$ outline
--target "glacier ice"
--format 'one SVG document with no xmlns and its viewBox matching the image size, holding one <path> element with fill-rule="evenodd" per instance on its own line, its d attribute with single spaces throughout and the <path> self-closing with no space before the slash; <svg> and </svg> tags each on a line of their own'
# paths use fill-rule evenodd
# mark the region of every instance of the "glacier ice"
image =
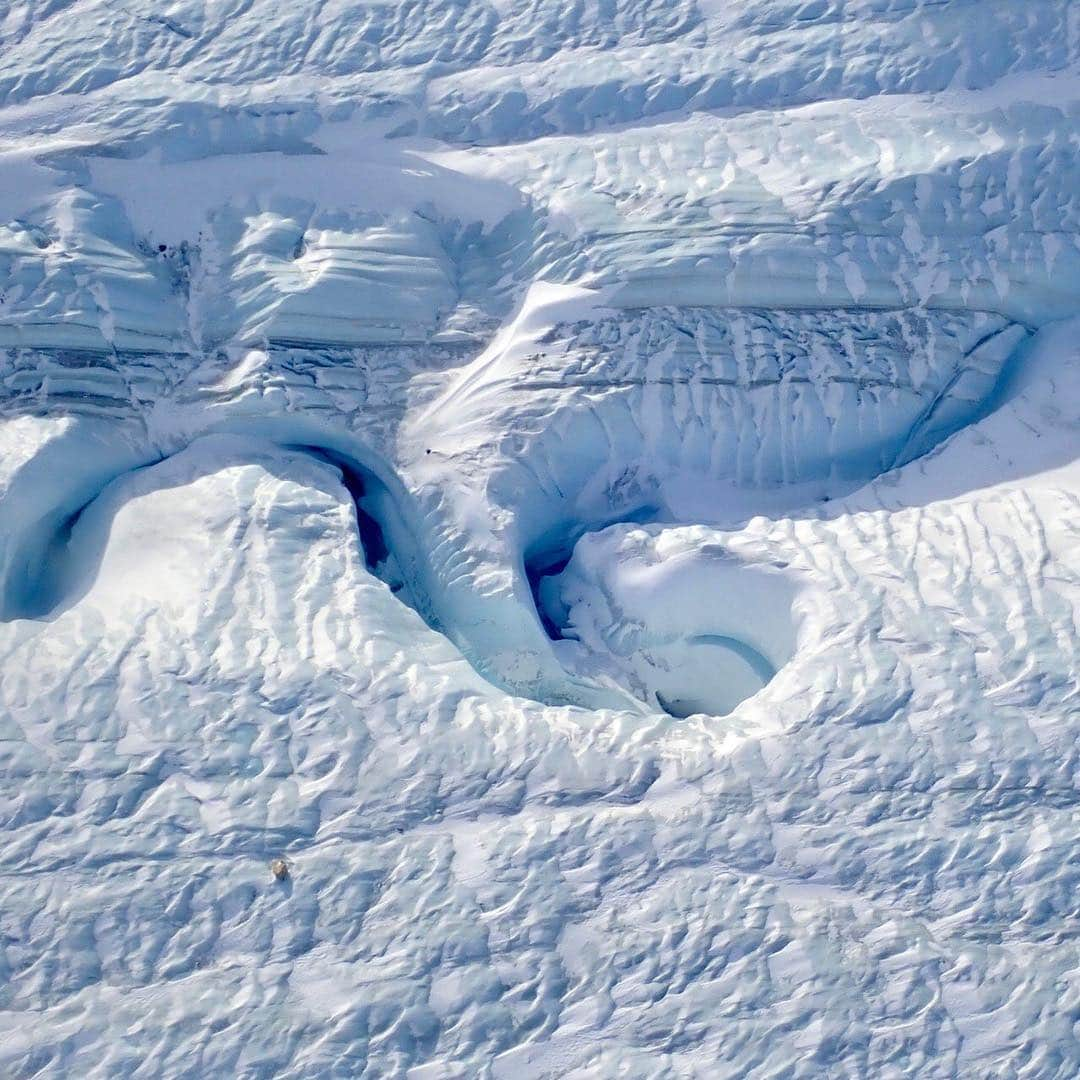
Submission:
<svg viewBox="0 0 1080 1080">
<path fill-rule="evenodd" d="M 0 1073 L 19 1076 L 781 1077 L 1075 1077 L 1077 1073 L 1080 595 L 1080 7 L 1071 0 L 627 0 L 607 3 L 311 0 L 11 0 L 0 17 L 0 589 Z"/>
</svg>

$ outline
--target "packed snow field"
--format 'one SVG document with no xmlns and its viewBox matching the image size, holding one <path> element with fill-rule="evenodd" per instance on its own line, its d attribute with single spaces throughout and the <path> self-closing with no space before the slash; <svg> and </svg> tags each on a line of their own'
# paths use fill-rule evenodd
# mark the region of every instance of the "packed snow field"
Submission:
<svg viewBox="0 0 1080 1080">
<path fill-rule="evenodd" d="M 11 1077 L 795 1078 L 1076 1078 L 1080 1055 L 1080 3 L 1061 0 L 10 0 L 0 11 L 0 1073 Z"/>
</svg>

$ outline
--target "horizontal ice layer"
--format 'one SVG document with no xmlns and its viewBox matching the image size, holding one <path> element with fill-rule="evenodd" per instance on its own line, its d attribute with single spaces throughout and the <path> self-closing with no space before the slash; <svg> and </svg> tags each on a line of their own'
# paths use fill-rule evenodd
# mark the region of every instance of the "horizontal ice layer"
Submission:
<svg viewBox="0 0 1080 1080">
<path fill-rule="evenodd" d="M 692 474 L 759 488 L 818 480 L 860 481 L 921 453 L 975 416 L 990 396 L 1005 364 L 1028 336 L 1023 328 L 988 313 L 880 312 L 821 310 L 809 312 L 675 308 L 575 314 L 572 302 L 543 311 L 535 312 L 528 300 L 517 328 L 456 376 L 417 425 L 416 438 L 427 437 L 435 450 L 473 442 L 494 411 L 506 418 L 504 439 L 487 453 L 536 477 L 540 488 L 559 491 L 572 503 L 587 489 L 604 505 L 613 505 L 611 489 L 636 482 L 646 488 L 650 468 L 657 478 Z M 534 313 L 542 325 L 537 333 L 527 323 Z M 545 314 L 556 322 L 543 327 Z"/>
<path fill-rule="evenodd" d="M 473 29 L 446 45 L 446 14 L 423 4 L 359 5 L 313 15 L 300 36 L 296 15 L 247 4 L 213 13 L 183 3 L 161 18 L 90 5 L 80 7 L 79 58 L 91 26 L 107 38 L 86 77 L 99 90 L 61 106 L 51 98 L 18 107 L 16 89 L 0 119 L 0 160 L 35 177 L 23 206 L 7 192 L 2 201 L 12 286 L 0 307 L 0 329 L 6 341 L 48 347 L 147 348 L 297 341 L 333 345 L 489 335 L 533 280 L 611 285 L 619 306 L 921 307 L 993 311 L 1031 326 L 1072 313 L 1080 290 L 1076 156 L 1070 148 L 1078 113 L 1077 29 L 1067 3 L 1002 4 L 974 17 L 968 4 L 809 4 L 779 12 L 763 3 L 715 9 L 636 3 L 561 12 L 539 3 L 517 12 L 469 3 L 455 8 L 454 22 Z M 21 90 L 34 95 L 36 64 L 58 77 L 70 28 L 59 7 L 12 12 L 11 72 L 25 70 Z M 222 48 L 242 38 L 248 65 L 287 65 L 291 79 L 234 86 Z M 64 257 L 70 206 L 85 216 L 74 262 Z M 694 76 L 687 61 L 731 70 L 728 77 Z"/>
<path fill-rule="evenodd" d="M 1080 108 L 1065 84 L 1042 83 L 1027 103 L 1025 87 L 949 98 L 940 106 L 918 97 L 900 98 L 888 113 L 873 103 L 681 120 L 586 138 L 550 138 L 497 150 L 450 151 L 422 142 L 396 152 L 355 150 L 382 138 L 372 125 L 312 121 L 326 154 L 313 144 L 267 154 L 267 134 L 230 169 L 219 144 L 202 172 L 196 162 L 158 160 L 178 147 L 160 137 L 137 157 L 93 166 L 89 180 L 60 192 L 7 228 L 10 287 L 5 290 L 0 328 L 9 343 L 125 348 L 288 340 L 327 344 L 415 341 L 462 330 L 482 336 L 507 313 L 515 296 L 533 280 L 610 286 L 613 306 L 926 307 L 992 311 L 1033 326 L 1073 311 L 1080 296 L 1078 172 L 1069 144 Z M 147 206 L 146 190 L 164 192 L 160 213 Z M 338 178 L 312 193 L 314 176 Z"/>
<path fill-rule="evenodd" d="M 414 214 L 390 220 L 373 215 L 366 221 L 344 214 L 316 216 L 313 206 L 218 213 L 203 243 L 202 279 L 197 284 L 201 301 L 201 332 L 208 341 L 234 340 L 345 345 L 407 340 L 426 341 L 434 335 L 441 315 L 452 310 L 457 298 L 450 261 L 431 225 Z"/>
<path fill-rule="evenodd" d="M 617 4 L 615 26 L 624 21 L 625 30 L 616 36 L 610 23 L 594 29 L 587 23 L 604 19 L 599 8 L 576 8 L 562 16 L 564 25 L 579 17 L 590 37 L 563 37 L 563 48 L 534 46 L 534 57 L 498 57 L 476 69 L 440 77 L 426 88 L 425 109 L 435 134 L 468 141 L 497 143 L 627 123 L 680 110 L 777 108 L 837 98 L 861 98 L 902 93 L 981 88 L 1011 74 L 1062 70 L 1077 61 L 1080 43 L 1067 2 L 1032 5 L 1013 0 L 988 8 L 974 4 L 876 0 L 773 3 L 769 0 L 727 4 L 714 0 L 674 8 L 654 1 Z M 507 28 L 524 30 L 520 14 Z M 545 10 L 538 3 L 523 18 Z"/>
<path fill-rule="evenodd" d="M 186 320 L 175 277 L 167 264 L 138 242 L 120 205 L 79 190 L 71 190 L 59 196 L 36 221 L 0 224 L 0 346 L 137 350 L 153 352 L 177 346 Z"/>
<path fill-rule="evenodd" d="M 293 202 L 218 208 L 206 220 L 195 244 L 137 243 L 117 203 L 79 192 L 63 199 L 42 226 L 16 222 L 0 232 L 0 262 L 6 269 L 6 285 L 0 297 L 0 346 L 154 353 L 229 343 L 296 343 L 342 345 L 431 340 L 458 300 L 453 267 L 432 226 L 415 214 L 354 216 L 347 213 L 319 213 L 311 203 Z"/>
<path fill-rule="evenodd" d="M 524 137 L 635 119 L 674 109 L 787 104 L 824 99 L 984 86 L 1010 73 L 1059 70 L 1078 58 L 1078 42 L 1068 0 L 934 3 L 921 0 L 745 0 L 735 3 L 670 4 L 664 0 L 620 0 L 610 5 L 492 4 L 471 0 L 447 4 L 432 0 L 378 4 L 346 0 L 315 9 L 302 5 L 285 9 L 269 0 L 229 0 L 209 7 L 194 0 L 173 0 L 166 12 L 114 7 L 105 0 L 75 5 L 72 0 L 16 1 L 6 18 L 6 61 L 0 96 L 18 103 L 47 95 L 97 92 L 118 83 L 152 85 L 172 75 L 192 95 L 200 85 L 264 89 L 270 81 L 299 95 L 311 83 L 422 106 L 421 121 L 468 140 Z"/>
<path fill-rule="evenodd" d="M 545 225 L 531 264 L 544 280 L 619 285 L 612 302 L 631 308 L 665 303 L 729 306 L 822 307 L 855 305 L 873 307 L 923 306 L 995 311 L 1032 324 L 1073 313 L 1080 279 L 1080 177 L 1070 145 L 1080 114 L 1076 81 L 1046 82 L 936 100 L 904 96 L 888 104 L 845 102 L 724 117 L 700 116 L 577 138 L 555 137 L 484 151 L 455 151 L 437 160 L 520 187 L 532 197 Z"/>
</svg>

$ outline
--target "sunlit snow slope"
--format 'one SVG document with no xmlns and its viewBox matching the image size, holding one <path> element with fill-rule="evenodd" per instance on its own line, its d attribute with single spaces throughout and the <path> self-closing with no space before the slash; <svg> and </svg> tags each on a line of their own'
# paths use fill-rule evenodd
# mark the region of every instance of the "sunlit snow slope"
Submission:
<svg viewBox="0 0 1080 1080">
<path fill-rule="evenodd" d="M 1080 3 L 1049 0 L 11 0 L 0 8 L 0 1069 L 7 1077 L 800 1078 L 1077 1077 L 1080 1052 Z"/>
</svg>

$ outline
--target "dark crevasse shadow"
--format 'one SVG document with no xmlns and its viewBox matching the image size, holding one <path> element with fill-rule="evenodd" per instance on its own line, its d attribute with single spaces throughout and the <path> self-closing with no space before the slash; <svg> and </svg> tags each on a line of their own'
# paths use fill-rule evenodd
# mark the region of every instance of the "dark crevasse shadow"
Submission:
<svg viewBox="0 0 1080 1080">
<path fill-rule="evenodd" d="M 584 520 L 565 519 L 552 526 L 528 546 L 523 555 L 524 571 L 529 584 L 536 613 L 549 639 L 553 641 L 562 640 L 565 626 L 565 612 L 560 612 L 550 601 L 544 583 L 560 575 L 568 565 L 578 540 L 587 533 L 601 530 L 615 524 L 650 524 L 663 523 L 667 518 L 657 505 L 648 504 L 617 515 Z"/>
<path fill-rule="evenodd" d="M 19 557 L 9 564 L 3 591 L 4 605 L 2 621 L 26 620 L 51 621 L 79 602 L 95 582 L 109 541 L 113 519 L 126 500 L 114 498 L 116 486 L 153 471 L 185 451 L 157 458 L 142 466 L 108 477 L 72 512 L 57 511 L 39 521 L 23 543 Z M 244 438 L 223 447 L 223 452 L 178 478 L 163 472 L 151 491 L 179 487 L 237 464 L 256 463 L 267 472 L 283 480 L 296 480 L 295 471 L 290 471 L 280 455 L 293 454 L 316 460 L 337 471 L 353 502 L 359 543 L 366 567 L 402 601 L 434 625 L 415 546 L 387 485 L 370 469 L 340 451 L 311 445 L 256 443 Z M 336 498 L 341 492 L 331 482 L 322 489 Z M 317 475 L 304 478 L 307 484 L 319 487 Z M 91 528 L 85 526 L 91 515 L 100 515 Z"/>
<path fill-rule="evenodd" d="M 405 523 L 402 510 L 385 482 L 372 470 L 338 450 L 321 446 L 288 444 L 284 448 L 324 462 L 337 470 L 353 503 L 360 545 L 367 569 L 386 584 L 392 593 L 408 606 L 419 613 L 434 630 L 439 628 L 424 582 L 426 570 L 415 540 Z"/>
</svg>

